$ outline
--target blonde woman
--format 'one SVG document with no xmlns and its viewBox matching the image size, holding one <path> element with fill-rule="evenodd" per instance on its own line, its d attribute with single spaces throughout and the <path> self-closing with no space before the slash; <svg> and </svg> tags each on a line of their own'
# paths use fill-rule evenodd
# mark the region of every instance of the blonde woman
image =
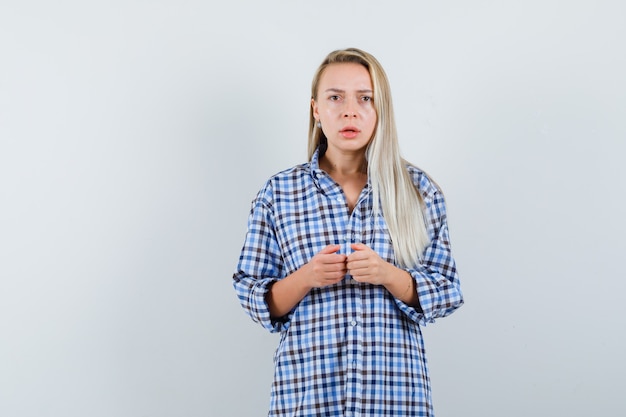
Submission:
<svg viewBox="0 0 626 417">
<path fill-rule="evenodd" d="M 271 395 L 269 416 L 433 416 L 429 378 L 420 326 L 450 314 L 463 304 L 459 281 L 449 242 L 445 203 L 440 189 L 425 173 L 400 157 L 389 85 L 384 69 L 373 56 L 353 48 L 331 52 L 316 71 L 312 86 L 308 151 L 310 161 L 278 173 L 269 179 L 253 201 L 245 241 L 233 280 L 238 299 L 249 316 L 268 330 L 281 335 L 274 359 L 275 369 Z"/>
</svg>

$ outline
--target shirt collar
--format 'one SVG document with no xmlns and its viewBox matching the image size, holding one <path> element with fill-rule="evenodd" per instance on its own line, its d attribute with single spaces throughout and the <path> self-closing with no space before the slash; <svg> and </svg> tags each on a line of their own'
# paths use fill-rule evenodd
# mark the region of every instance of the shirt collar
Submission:
<svg viewBox="0 0 626 417">
<path fill-rule="evenodd" d="M 323 190 L 328 191 L 330 184 L 323 185 L 320 181 L 323 178 L 330 180 L 330 183 L 335 184 L 333 180 L 329 177 L 327 173 L 319 167 L 319 146 L 315 151 L 311 158 L 310 163 L 310 172 L 313 180 L 317 187 Z M 371 183 L 368 175 L 368 180 L 364 190 L 368 193 L 371 189 Z"/>
<path fill-rule="evenodd" d="M 314 152 L 314 154 L 312 155 L 310 163 L 311 169 L 312 172 L 319 171 L 321 171 L 319 167 L 319 146 Z"/>
<path fill-rule="evenodd" d="M 311 158 L 309 166 L 310 166 L 310 173 L 313 181 L 318 188 L 321 189 L 327 188 L 321 186 L 320 180 L 328 175 L 319 167 L 319 147 L 315 151 Z"/>
</svg>

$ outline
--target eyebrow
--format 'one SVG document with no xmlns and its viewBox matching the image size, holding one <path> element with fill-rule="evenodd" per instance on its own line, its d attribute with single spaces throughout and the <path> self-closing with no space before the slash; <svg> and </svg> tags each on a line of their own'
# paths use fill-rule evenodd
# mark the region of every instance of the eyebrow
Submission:
<svg viewBox="0 0 626 417">
<path fill-rule="evenodd" d="M 336 88 L 329 88 L 325 90 L 326 94 L 328 92 L 345 93 L 345 90 L 340 89 Z M 373 91 L 368 89 L 365 89 L 361 90 L 357 90 L 358 93 L 373 93 Z"/>
</svg>

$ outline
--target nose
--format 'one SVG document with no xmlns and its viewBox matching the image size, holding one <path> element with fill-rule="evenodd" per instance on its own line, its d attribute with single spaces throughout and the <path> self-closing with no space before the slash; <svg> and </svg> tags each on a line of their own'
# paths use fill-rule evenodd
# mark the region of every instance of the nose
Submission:
<svg viewBox="0 0 626 417">
<path fill-rule="evenodd" d="M 356 112 L 354 109 L 355 104 L 350 100 L 346 100 L 345 107 L 343 113 L 343 117 L 348 118 L 352 118 L 357 116 Z"/>
<path fill-rule="evenodd" d="M 357 115 L 355 111 L 353 110 L 352 106 L 348 105 L 347 105 L 343 113 L 343 117 L 350 118 L 356 117 Z"/>
</svg>

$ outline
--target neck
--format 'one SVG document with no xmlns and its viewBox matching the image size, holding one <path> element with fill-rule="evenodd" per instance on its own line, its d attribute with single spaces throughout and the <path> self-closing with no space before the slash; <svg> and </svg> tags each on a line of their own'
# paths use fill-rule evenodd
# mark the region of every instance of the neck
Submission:
<svg viewBox="0 0 626 417">
<path fill-rule="evenodd" d="M 364 153 L 356 154 L 345 154 L 337 155 L 326 152 L 319 162 L 321 168 L 330 174 L 335 173 L 348 176 L 353 175 L 358 175 L 367 174 L 367 162 Z"/>
</svg>

